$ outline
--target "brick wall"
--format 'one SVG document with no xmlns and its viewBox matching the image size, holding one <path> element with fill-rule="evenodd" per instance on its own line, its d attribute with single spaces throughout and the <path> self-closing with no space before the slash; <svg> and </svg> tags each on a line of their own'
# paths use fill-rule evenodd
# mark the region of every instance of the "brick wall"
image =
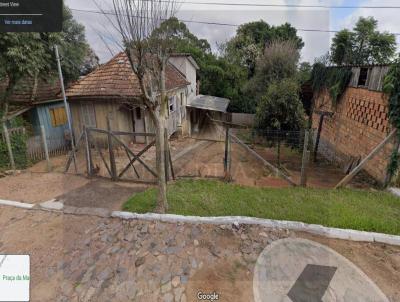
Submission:
<svg viewBox="0 0 400 302">
<path fill-rule="evenodd" d="M 363 88 L 358 88 L 348 87 L 340 99 L 334 110 L 331 104 L 331 100 L 329 94 L 325 91 L 320 93 L 316 99 L 315 107 L 315 111 L 330 111 L 334 113 L 332 117 L 325 116 L 321 135 L 319 152 L 327 158 L 341 165 L 345 165 L 351 157 L 359 157 L 363 158 L 370 153 L 372 149 L 382 141 L 387 136 L 391 129 L 388 117 L 388 104 L 387 97 L 381 92 L 373 91 Z M 383 182 L 385 178 L 387 168 L 394 145 L 392 140 L 379 153 L 366 164 L 365 171 L 379 182 Z M 320 115 L 314 112 L 313 117 L 313 128 L 317 130 Z"/>
</svg>

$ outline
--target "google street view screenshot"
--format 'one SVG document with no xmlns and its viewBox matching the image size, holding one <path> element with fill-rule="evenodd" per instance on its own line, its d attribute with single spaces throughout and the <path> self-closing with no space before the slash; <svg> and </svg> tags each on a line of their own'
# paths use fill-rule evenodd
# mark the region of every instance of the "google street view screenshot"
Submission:
<svg viewBox="0 0 400 302">
<path fill-rule="evenodd" d="M 400 0 L 61 0 L 0 0 L 0 302 L 133 302 L 400 302 Z"/>
</svg>

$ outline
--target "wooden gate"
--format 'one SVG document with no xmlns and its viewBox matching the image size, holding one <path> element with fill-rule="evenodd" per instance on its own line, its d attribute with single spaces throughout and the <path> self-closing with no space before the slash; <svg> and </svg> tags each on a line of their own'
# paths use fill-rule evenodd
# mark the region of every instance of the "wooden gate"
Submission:
<svg viewBox="0 0 400 302">
<path fill-rule="evenodd" d="M 108 123 L 108 129 L 103 129 L 88 127 L 83 129 L 81 137 L 77 140 L 75 154 L 72 151 L 67 162 L 65 172 L 68 172 L 74 160 L 79 162 L 79 158 L 83 159 L 85 164 L 84 170 L 88 176 L 97 176 L 110 178 L 115 181 L 124 180 L 143 183 L 155 183 L 158 178 L 156 170 L 155 134 L 119 131 L 112 131 Z M 174 176 L 171 159 L 166 166 L 167 170 L 171 169 L 171 174 L 167 173 L 167 180 L 169 175 Z M 136 137 L 144 137 L 147 143 L 136 143 Z M 167 143 L 167 159 L 171 158 Z"/>
</svg>

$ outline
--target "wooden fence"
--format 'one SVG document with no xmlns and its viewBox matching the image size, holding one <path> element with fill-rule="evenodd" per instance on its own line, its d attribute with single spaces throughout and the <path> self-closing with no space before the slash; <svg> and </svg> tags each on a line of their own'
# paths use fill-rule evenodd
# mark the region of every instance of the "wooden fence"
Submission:
<svg viewBox="0 0 400 302">
<path fill-rule="evenodd" d="M 27 150 L 28 158 L 32 161 L 38 161 L 46 159 L 46 153 L 44 145 L 43 137 L 39 135 L 28 138 L 27 143 Z M 62 155 L 67 153 L 70 149 L 67 141 L 63 137 L 55 136 L 46 136 L 46 141 L 48 149 L 48 153 L 50 157 Z"/>
<path fill-rule="evenodd" d="M 27 157 L 31 162 L 35 162 L 46 159 L 46 152 L 43 137 L 44 136 L 40 135 L 28 136 L 26 146 Z M 64 154 L 66 154 L 70 149 L 68 142 L 61 136 L 54 136 L 46 135 L 46 140 L 48 151 L 49 156 L 52 157 Z M 15 128 L 8 128 L 8 133 L 11 138 L 16 135 L 27 135 L 26 127 L 17 127 Z M 0 131 L 0 139 L 5 141 L 5 137 Z"/>
</svg>

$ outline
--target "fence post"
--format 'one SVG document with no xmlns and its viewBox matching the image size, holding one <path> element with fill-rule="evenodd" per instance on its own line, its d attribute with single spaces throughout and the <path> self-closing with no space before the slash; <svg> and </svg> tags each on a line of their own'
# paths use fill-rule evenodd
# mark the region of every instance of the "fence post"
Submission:
<svg viewBox="0 0 400 302">
<path fill-rule="evenodd" d="M 41 132 L 42 140 L 44 148 L 46 161 L 47 161 L 47 170 L 48 172 L 51 171 L 51 164 L 49 156 L 48 146 L 47 143 L 47 139 L 45 129 L 43 125 L 40 126 Z"/>
<path fill-rule="evenodd" d="M 300 185 L 304 187 L 306 186 L 307 180 L 307 168 L 309 156 L 307 155 L 309 154 L 308 150 L 309 134 L 309 129 L 305 130 L 304 142 L 303 149 L 302 161 L 301 172 L 301 176 Z"/>
<path fill-rule="evenodd" d="M 226 181 L 229 181 L 231 178 L 230 172 L 231 164 L 231 146 L 230 133 L 230 129 L 227 125 L 226 129 L 225 148 L 224 167 L 224 177 Z"/>
<path fill-rule="evenodd" d="M 111 172 L 112 176 L 112 180 L 117 180 L 117 174 L 115 158 L 113 147 L 111 131 L 111 123 L 109 115 L 107 118 L 108 142 L 109 152 L 110 160 Z"/>
<path fill-rule="evenodd" d="M 87 167 L 87 172 L 88 176 L 92 176 L 92 160 L 90 146 L 90 141 L 89 132 L 86 126 L 84 126 L 85 140 L 86 153 Z"/>
<path fill-rule="evenodd" d="M 169 150 L 168 143 L 168 128 L 164 128 L 164 157 L 165 169 L 165 173 L 166 181 L 169 181 L 169 161 L 168 148 Z"/>
<path fill-rule="evenodd" d="M 8 151 L 11 167 L 11 168 L 14 172 L 16 170 L 14 158 L 12 150 L 11 141 L 10 139 L 8 130 L 5 122 L 3 122 L 3 130 L 6 143 Z"/>
<path fill-rule="evenodd" d="M 360 170 L 364 167 L 367 162 L 383 149 L 384 146 L 396 135 L 397 129 L 394 129 L 390 134 L 373 149 L 358 165 L 335 186 L 335 190 L 336 189 L 340 188 L 348 184 Z"/>
</svg>

